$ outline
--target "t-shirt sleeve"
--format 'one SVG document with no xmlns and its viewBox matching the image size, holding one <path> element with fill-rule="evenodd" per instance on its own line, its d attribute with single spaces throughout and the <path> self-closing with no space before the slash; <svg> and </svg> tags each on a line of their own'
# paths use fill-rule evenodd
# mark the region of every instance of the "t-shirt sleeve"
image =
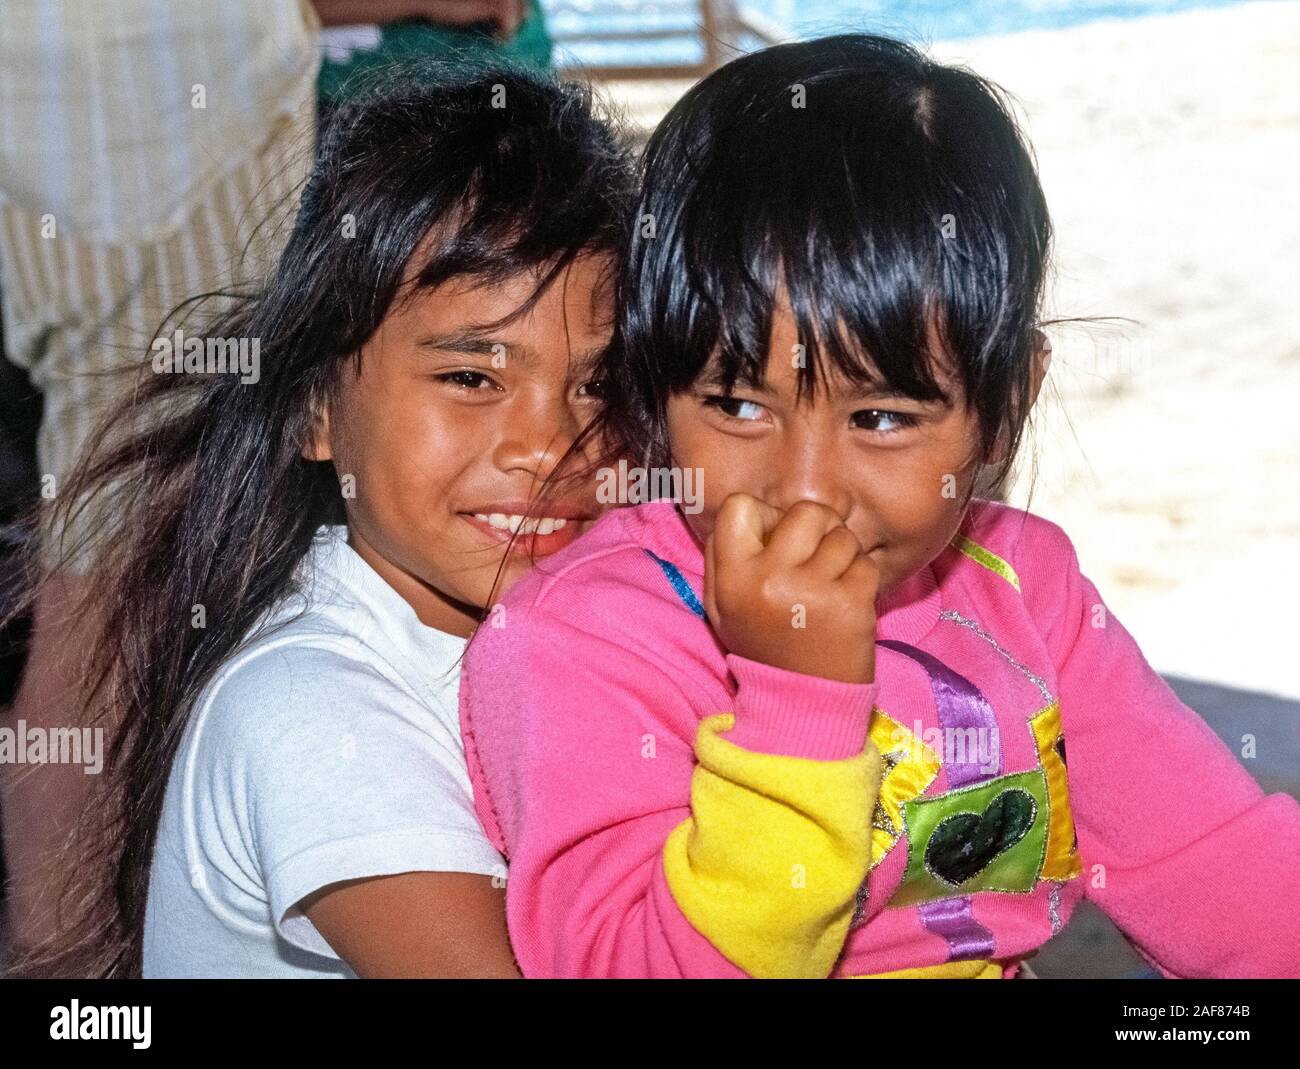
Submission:
<svg viewBox="0 0 1300 1069">
<path fill-rule="evenodd" d="M 320 648 L 287 646 L 264 653 L 224 683 L 205 719 L 204 736 L 196 749 L 193 777 L 197 805 L 211 804 L 216 821 L 211 825 L 233 840 L 224 852 L 253 864 L 266 894 L 275 928 L 290 944 L 337 959 L 337 955 L 297 906 L 303 898 L 331 883 L 415 871 L 450 871 L 505 876 L 505 864 L 478 824 L 458 736 L 419 700 L 365 661 Z"/>
<path fill-rule="evenodd" d="M 1195 712 L 1184 704 L 1147 662 L 1133 638 L 1109 610 L 1091 581 L 1081 574 L 1073 546 L 1061 528 L 1035 517 L 1017 559 L 1027 602 L 1046 639 L 1057 670 L 1071 800 L 1088 898 L 1098 905 L 1162 974 L 1176 978 L 1300 976 L 1300 933 L 1294 921 L 1300 910 L 1300 803 L 1287 794 L 1266 795 L 1234 754 Z"/>
</svg>

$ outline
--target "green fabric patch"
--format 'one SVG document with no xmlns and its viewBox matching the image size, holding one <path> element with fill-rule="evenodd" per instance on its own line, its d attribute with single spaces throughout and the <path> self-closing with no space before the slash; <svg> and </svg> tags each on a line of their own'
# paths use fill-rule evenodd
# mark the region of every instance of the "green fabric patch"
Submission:
<svg viewBox="0 0 1300 1069">
<path fill-rule="evenodd" d="M 1040 769 L 1000 777 L 980 784 L 906 802 L 903 809 L 909 854 L 903 880 L 888 904 L 894 908 L 926 901 L 985 891 L 1028 892 L 1034 889 L 1045 858 L 1049 810 L 1046 777 Z"/>
<path fill-rule="evenodd" d="M 409 20 L 385 24 L 380 27 L 380 41 L 377 48 L 356 50 L 344 61 L 322 60 L 317 87 L 319 98 L 327 104 L 342 102 L 372 70 L 394 63 L 454 57 L 488 63 L 495 59 L 503 59 L 545 70 L 551 68 L 553 44 L 538 0 L 531 0 L 527 15 L 514 36 L 503 42 L 480 30 L 442 27 L 420 20 Z"/>
</svg>

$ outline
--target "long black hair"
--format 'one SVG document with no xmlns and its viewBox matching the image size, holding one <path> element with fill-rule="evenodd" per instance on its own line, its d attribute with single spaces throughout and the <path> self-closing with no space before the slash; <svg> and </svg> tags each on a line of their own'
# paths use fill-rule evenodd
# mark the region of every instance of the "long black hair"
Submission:
<svg viewBox="0 0 1300 1069">
<path fill-rule="evenodd" d="M 484 282 L 533 271 L 539 280 L 532 301 L 580 254 L 619 251 L 632 192 L 630 156 L 586 89 L 513 67 L 423 65 L 385 72 L 332 113 L 279 264 L 255 292 L 222 295 L 222 313 L 206 327 L 209 336 L 260 340 L 260 379 L 246 384 L 236 375 L 143 374 L 137 396 L 102 431 L 59 499 L 65 522 L 81 507 L 105 507 L 115 520 L 93 548 L 93 586 L 88 597 L 98 624 L 90 720 L 108 725 L 112 740 L 101 797 L 78 827 L 75 860 L 95 878 L 79 880 L 60 944 L 37 954 L 26 969 L 96 976 L 139 976 L 148 877 L 169 771 L 197 696 L 265 613 L 293 590 L 296 570 L 320 524 L 343 519 L 340 486 L 332 465 L 302 459 L 316 410 L 332 396 L 341 374 L 400 298 L 408 266 L 420 291 L 462 275 Z M 206 627 L 190 626 L 197 605 L 205 607 Z"/>
<path fill-rule="evenodd" d="M 1030 405 L 1031 361 L 1038 343 L 1037 320 L 1049 255 L 1051 224 L 1033 159 L 1002 90 L 969 70 L 939 64 L 904 42 L 881 36 L 848 34 L 772 47 L 734 60 L 690 89 L 654 131 L 643 158 L 643 183 L 619 288 L 617 324 L 602 375 L 610 391 L 606 422 L 613 439 L 648 468 L 672 464 L 664 416 L 667 397 L 687 389 L 715 356 L 725 385 L 761 381 L 778 293 L 785 289 L 806 357 L 799 371 L 799 392 L 810 391 L 830 365 L 854 383 L 885 383 L 920 401 L 943 398 L 928 332 L 937 327 L 978 421 L 981 459 L 1005 442 L 1007 457 L 988 484 L 1000 487 L 1012 466 Z"/>
</svg>

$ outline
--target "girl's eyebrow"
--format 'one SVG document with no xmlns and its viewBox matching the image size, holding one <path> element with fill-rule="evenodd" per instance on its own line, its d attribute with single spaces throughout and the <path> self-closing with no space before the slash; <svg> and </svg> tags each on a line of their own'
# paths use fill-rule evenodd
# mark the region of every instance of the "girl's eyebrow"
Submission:
<svg viewBox="0 0 1300 1069">
<path fill-rule="evenodd" d="M 875 401 L 905 401 L 921 405 L 949 407 L 952 403 L 950 398 L 923 399 L 912 396 L 901 390 L 883 384 L 879 385 L 868 385 L 840 390 L 840 397 L 852 401 L 868 400 Z"/>
<path fill-rule="evenodd" d="M 535 362 L 536 354 L 528 345 L 508 344 L 493 339 L 492 335 L 473 329 L 459 331 L 426 336 L 416 340 L 415 344 L 417 349 L 429 352 L 448 352 L 490 357 L 497 355 L 496 345 L 503 346 L 508 357 L 526 368 Z M 591 370 L 598 364 L 606 349 L 607 345 L 598 345 L 572 355 L 572 364 L 584 371 Z"/>
<path fill-rule="evenodd" d="M 841 385 L 835 391 L 836 401 L 861 402 L 905 401 L 928 407 L 950 408 L 953 403 L 951 397 L 932 399 L 922 399 L 914 397 L 899 389 L 881 384 Z M 727 384 L 720 368 L 713 366 L 701 371 L 696 385 L 721 389 L 726 388 Z M 763 383 L 752 382 L 743 372 L 737 376 L 732 388 L 739 387 L 771 395 L 772 390 Z"/>
<path fill-rule="evenodd" d="M 497 354 L 497 346 L 503 347 L 508 355 L 526 366 L 532 363 L 533 353 L 527 346 L 509 345 L 498 340 L 484 330 L 470 328 L 462 330 L 425 336 L 417 339 L 415 345 L 417 349 L 430 352 L 449 352 L 490 357 Z"/>
<path fill-rule="evenodd" d="M 728 386 L 723 370 L 714 363 L 701 371 L 696 381 L 698 386 L 712 387 L 722 389 Z M 740 387 L 764 393 L 772 392 L 764 383 L 754 380 L 742 369 L 737 375 L 731 387 Z"/>
<path fill-rule="evenodd" d="M 570 362 L 581 371 L 586 372 L 596 370 L 602 359 L 608 347 L 607 345 L 597 345 L 579 353 L 574 353 Z"/>
</svg>

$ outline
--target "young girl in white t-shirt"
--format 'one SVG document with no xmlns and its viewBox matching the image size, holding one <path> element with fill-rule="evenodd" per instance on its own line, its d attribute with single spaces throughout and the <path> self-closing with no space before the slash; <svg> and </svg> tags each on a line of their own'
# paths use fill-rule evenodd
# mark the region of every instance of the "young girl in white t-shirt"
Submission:
<svg viewBox="0 0 1300 1069">
<path fill-rule="evenodd" d="M 101 794 L 79 830 L 79 849 L 93 855 L 98 881 L 67 939 L 26 964 L 30 970 L 105 976 L 517 975 L 504 925 L 501 859 L 479 828 L 464 767 L 455 700 L 464 641 L 498 593 L 538 558 L 569 544 L 597 515 L 589 478 L 540 500 L 533 493 L 552 474 L 583 468 L 584 430 L 599 400 L 589 373 L 610 332 L 610 269 L 631 184 L 627 157 L 583 90 L 510 69 L 390 75 L 332 118 L 280 265 L 258 293 L 230 302 L 205 333 L 205 350 L 183 343 L 173 363 L 158 345 L 131 421 L 149 428 L 131 438 L 111 431 L 61 501 L 112 494 L 122 522 L 100 546 L 93 604 L 104 620 L 96 655 L 95 723 L 121 726 Z M 214 341 L 246 343 L 257 365 L 223 372 L 202 364 Z"/>
</svg>

